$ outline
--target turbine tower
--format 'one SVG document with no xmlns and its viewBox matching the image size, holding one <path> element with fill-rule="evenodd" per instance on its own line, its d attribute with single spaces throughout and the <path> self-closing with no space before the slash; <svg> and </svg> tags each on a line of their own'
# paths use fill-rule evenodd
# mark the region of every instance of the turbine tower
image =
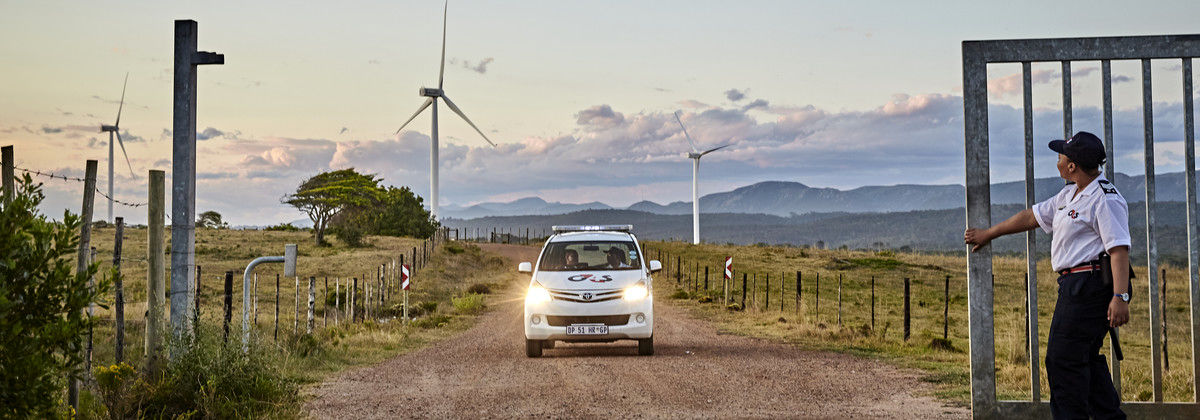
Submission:
<svg viewBox="0 0 1200 420">
<path fill-rule="evenodd" d="M 123 86 L 121 98 L 116 119 L 113 125 L 101 125 L 101 132 L 105 132 L 109 133 L 109 139 L 108 144 L 109 148 L 108 159 L 108 209 L 107 207 L 108 222 L 113 224 L 114 171 L 114 135 L 119 143 L 128 166 L 132 177 L 136 177 L 132 170 L 125 147 L 119 133 L 119 124 L 128 78 L 127 72 Z"/>
<path fill-rule="evenodd" d="M 729 146 L 725 145 L 702 151 L 698 149 L 688 133 L 680 118 L 678 110 L 674 115 L 690 145 L 691 150 L 687 155 L 688 158 L 693 160 L 693 180 L 692 191 L 693 213 L 693 244 L 700 244 L 699 223 L 699 209 L 698 178 L 699 164 L 700 158 L 709 153 L 710 153 Z"/>
<path fill-rule="evenodd" d="M 438 99 L 444 102 L 447 107 L 473 128 L 490 144 L 494 147 L 496 146 L 454 103 L 445 93 L 443 86 L 445 62 L 446 24 L 448 9 L 448 1 L 444 7 L 441 61 L 439 71 L 437 88 L 420 87 L 419 96 L 428 97 L 412 116 L 402 124 L 395 134 L 399 134 L 401 130 L 427 108 L 432 107 L 431 151 L 430 156 L 430 183 L 431 187 L 429 201 L 431 214 L 436 221 L 438 213 L 438 201 L 439 197 L 438 188 L 439 181 L 438 174 L 439 161 L 438 156 Z"/>
</svg>

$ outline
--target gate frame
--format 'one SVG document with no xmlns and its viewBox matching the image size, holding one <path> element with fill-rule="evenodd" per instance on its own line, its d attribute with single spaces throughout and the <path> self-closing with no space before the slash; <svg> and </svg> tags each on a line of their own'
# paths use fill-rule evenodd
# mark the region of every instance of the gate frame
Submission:
<svg viewBox="0 0 1200 420">
<path fill-rule="evenodd" d="M 966 221 L 968 229 L 991 227 L 990 164 L 989 159 L 987 65 L 994 63 L 1022 63 L 1024 90 L 1026 206 L 1033 205 L 1033 183 L 1032 110 L 1030 68 L 1032 62 L 1061 62 L 1063 71 L 1064 139 L 1072 134 L 1071 61 L 1101 61 L 1103 71 L 1104 133 L 1109 159 L 1105 170 L 1112 176 L 1112 149 L 1111 60 L 1141 60 L 1142 67 L 1146 189 L 1147 254 L 1151 331 L 1153 402 L 1123 402 L 1122 409 L 1133 418 L 1192 418 L 1200 416 L 1200 293 L 1197 227 L 1192 59 L 1200 56 L 1200 34 L 1183 35 L 962 41 L 966 202 Z M 1151 74 L 1150 59 L 1178 59 L 1182 60 L 1185 117 L 1184 128 L 1188 261 L 1194 388 L 1193 402 L 1163 402 L 1160 335 L 1161 331 L 1153 209 L 1155 203 Z M 991 244 L 974 253 L 967 246 L 968 296 L 972 414 L 974 418 L 1050 417 L 1049 403 L 1040 400 L 1036 290 L 1036 260 L 1034 256 L 1034 231 L 1026 233 L 1029 303 L 1028 307 L 1032 401 L 997 401 L 995 385 L 994 306 Z M 1112 372 L 1115 384 L 1120 393 L 1120 364 L 1114 358 Z"/>
</svg>

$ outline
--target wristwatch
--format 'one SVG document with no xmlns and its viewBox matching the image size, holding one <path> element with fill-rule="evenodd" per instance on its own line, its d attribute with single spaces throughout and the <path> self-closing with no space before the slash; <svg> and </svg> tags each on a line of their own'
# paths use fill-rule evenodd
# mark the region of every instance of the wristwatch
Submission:
<svg viewBox="0 0 1200 420">
<path fill-rule="evenodd" d="M 1114 294 L 1114 297 L 1119 297 L 1124 302 L 1128 302 L 1130 301 L 1130 297 L 1129 293 L 1122 293 L 1120 294 Z"/>
</svg>

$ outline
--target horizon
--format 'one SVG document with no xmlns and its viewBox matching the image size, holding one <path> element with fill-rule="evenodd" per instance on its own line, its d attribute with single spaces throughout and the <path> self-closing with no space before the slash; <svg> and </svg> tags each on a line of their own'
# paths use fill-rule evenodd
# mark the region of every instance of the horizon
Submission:
<svg viewBox="0 0 1200 420">
<path fill-rule="evenodd" d="M 833 4 L 620 3 L 614 5 L 534 3 L 529 7 L 453 0 L 448 7 L 446 91 L 499 147 L 491 148 L 457 117 L 441 117 L 441 206 L 462 206 L 532 197 L 563 203 L 691 202 L 687 143 L 670 113 L 680 109 L 691 136 L 701 145 L 732 144 L 703 159 L 700 170 L 700 196 L 766 181 L 783 181 L 843 190 L 882 184 L 943 185 L 964 183 L 960 49 L 962 40 L 1193 33 L 1200 4 L 1176 0 L 1126 11 L 1118 2 L 1018 3 L 998 10 L 987 5 Z M 303 216 L 278 199 L 317 172 L 353 167 L 382 176 L 386 185 L 407 186 L 422 197 L 428 197 L 429 117 L 422 114 L 397 136 L 390 135 L 421 102 L 415 91 L 436 82 L 440 1 L 314 6 L 275 20 L 279 3 L 145 4 L 79 5 L 67 16 L 56 3 L 11 3 L 0 20 L 0 35 L 24 41 L 0 46 L 6 58 L 0 71 L 10 82 L 2 87 L 0 144 L 15 144 L 18 167 L 80 177 L 85 158 L 100 161 L 98 185 L 107 185 L 107 144 L 97 127 L 112 122 L 124 72 L 131 72 L 121 131 L 137 178 L 129 178 L 119 150 L 116 154 L 116 199 L 145 202 L 145 170 L 170 168 L 170 22 L 185 17 L 199 21 L 201 49 L 226 54 L 226 65 L 202 69 L 199 79 L 197 211 L 216 210 L 238 224 L 256 225 Z M 989 76 L 993 179 L 1023 179 L 1020 65 L 992 65 Z M 1113 62 L 1114 129 L 1116 170 L 1134 176 L 1142 174 L 1140 70 L 1135 62 Z M 1182 171 L 1182 113 L 1178 61 L 1156 60 L 1154 84 L 1156 173 Z M 1053 152 L 1040 145 L 1062 135 L 1058 63 L 1033 63 L 1035 177 L 1053 176 Z M 1072 69 L 1075 129 L 1100 132 L 1099 63 L 1079 63 Z M 47 215 L 78 208 L 78 184 L 39 178 L 45 185 Z M 144 211 L 115 205 L 114 211 L 131 222 L 145 219 Z M 1066 17 L 1099 23 L 1093 27 L 1059 25 Z M 741 31 L 713 31 L 738 22 L 755 22 Z M 102 30 L 91 21 L 122 21 Z M 996 17 L 982 21 L 957 18 L 982 14 Z"/>
</svg>

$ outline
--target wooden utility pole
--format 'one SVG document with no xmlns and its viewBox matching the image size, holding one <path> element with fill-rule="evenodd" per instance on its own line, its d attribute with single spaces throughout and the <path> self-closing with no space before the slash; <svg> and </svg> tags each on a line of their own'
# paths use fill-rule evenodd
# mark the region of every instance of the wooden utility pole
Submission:
<svg viewBox="0 0 1200 420">
<path fill-rule="evenodd" d="M 77 255 L 77 277 L 87 274 L 90 258 L 90 239 L 92 227 L 93 206 L 94 202 L 97 166 L 97 160 L 86 160 L 85 177 L 81 213 L 80 240 Z M 68 379 L 68 403 L 78 412 L 78 397 L 80 382 L 78 378 L 73 372 Z M 79 351 L 80 343 L 76 341 L 76 351 Z"/>
<path fill-rule="evenodd" d="M 124 303 L 123 280 L 121 274 L 121 259 L 122 251 L 124 222 L 123 217 L 115 217 L 115 233 L 112 264 L 114 276 L 115 299 L 114 306 L 115 328 L 115 347 L 114 358 L 117 363 L 124 361 L 124 340 L 125 336 L 124 313 Z"/>
<path fill-rule="evenodd" d="M 164 233 L 165 199 L 165 172 L 160 170 L 150 170 L 149 175 L 148 202 L 148 239 L 147 254 L 148 264 L 147 295 L 147 307 L 145 327 L 145 340 L 146 370 L 151 375 L 157 374 L 160 366 L 161 350 L 161 335 L 164 330 L 164 301 L 166 297 L 165 289 L 165 237 Z"/>
<path fill-rule="evenodd" d="M 10 145 L 0 148 L 0 165 L 2 165 L 2 171 L 1 171 L 3 183 L 3 198 L 6 203 L 11 201 L 15 194 L 15 176 L 14 171 L 15 167 L 14 156 L 14 147 Z"/>
</svg>

